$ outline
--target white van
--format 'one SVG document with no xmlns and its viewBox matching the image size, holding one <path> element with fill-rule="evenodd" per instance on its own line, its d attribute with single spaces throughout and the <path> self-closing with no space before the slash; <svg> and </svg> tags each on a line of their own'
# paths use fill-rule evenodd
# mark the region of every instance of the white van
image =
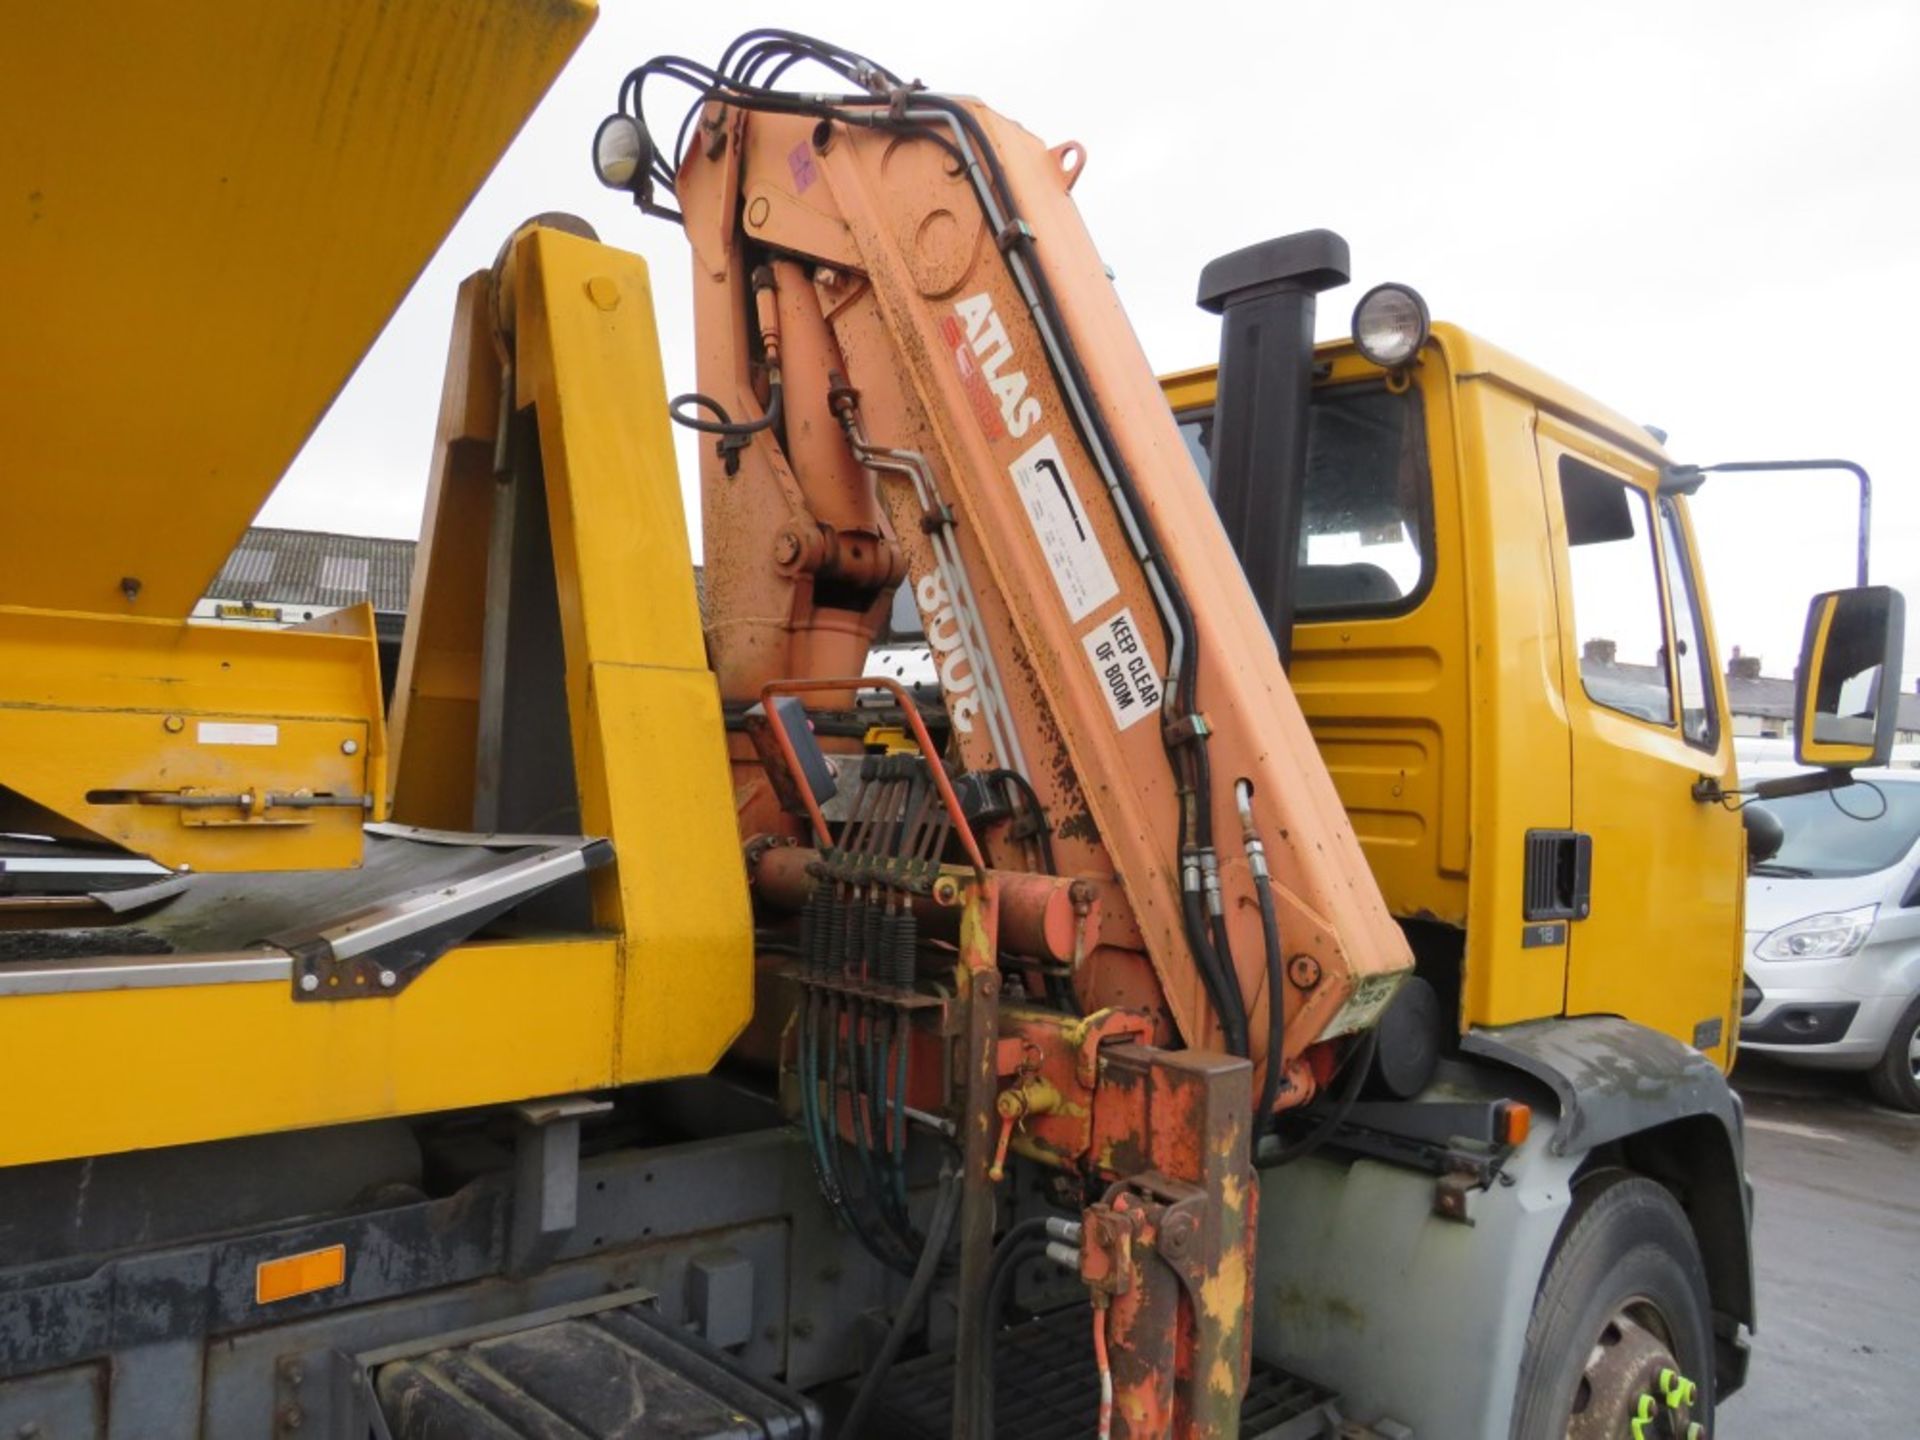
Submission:
<svg viewBox="0 0 1920 1440">
<path fill-rule="evenodd" d="M 1842 789 L 1747 803 L 1763 807 L 1785 832 L 1777 853 L 1751 867 L 1746 902 L 1746 957 L 1740 1047 L 1800 1065 L 1865 1072 L 1876 1097 L 1893 1107 L 1920 1112 L 1920 771 L 1891 769 L 1856 772 L 1860 782 Z M 1774 766 L 1741 767 L 1743 782 Z"/>
</svg>

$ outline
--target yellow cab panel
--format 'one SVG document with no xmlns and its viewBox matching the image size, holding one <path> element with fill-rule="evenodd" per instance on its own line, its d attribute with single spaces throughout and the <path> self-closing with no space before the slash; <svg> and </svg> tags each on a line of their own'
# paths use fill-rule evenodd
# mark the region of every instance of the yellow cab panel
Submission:
<svg viewBox="0 0 1920 1440">
<path fill-rule="evenodd" d="M 1454 327 L 1440 325 L 1405 375 L 1387 376 L 1344 342 L 1319 346 L 1303 515 L 1292 681 L 1390 907 L 1407 927 L 1425 974 L 1468 1027 L 1579 1013 L 1619 1013 L 1675 1036 L 1728 1063 L 1739 978 L 1742 833 L 1736 814 L 1692 797 L 1699 776 L 1733 782 L 1730 729 L 1683 499 L 1658 493 L 1663 456 L 1639 427 Z M 1167 377 L 1164 389 L 1204 475 L 1213 392 L 1211 368 Z M 1620 493 L 1598 492 L 1610 523 L 1570 529 L 1560 458 L 1604 472 Z M 1659 722 L 1618 708 L 1634 687 L 1675 701 Z M 1596 481 L 1574 470 L 1575 507 Z M 1618 540 L 1623 511 L 1640 526 Z"/>
</svg>

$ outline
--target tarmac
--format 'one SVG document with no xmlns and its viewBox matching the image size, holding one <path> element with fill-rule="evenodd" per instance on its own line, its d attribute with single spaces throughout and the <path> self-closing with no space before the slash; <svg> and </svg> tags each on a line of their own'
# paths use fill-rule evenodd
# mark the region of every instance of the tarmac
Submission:
<svg viewBox="0 0 1920 1440">
<path fill-rule="evenodd" d="M 1733 1078 L 1747 1105 L 1747 1163 L 1755 1193 L 1759 1320 L 1747 1385 L 1720 1410 L 1715 1440 L 1795 1440 L 1804 1436 L 1920 1437 L 1920 1119 L 1873 1105 L 1858 1077 L 1792 1069 L 1756 1056 L 1742 1060 Z"/>
</svg>

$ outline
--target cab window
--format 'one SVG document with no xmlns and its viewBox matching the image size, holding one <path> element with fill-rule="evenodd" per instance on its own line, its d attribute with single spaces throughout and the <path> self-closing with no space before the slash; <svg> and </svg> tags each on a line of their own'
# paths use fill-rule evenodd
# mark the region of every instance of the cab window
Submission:
<svg viewBox="0 0 1920 1440">
<path fill-rule="evenodd" d="M 1675 633 L 1675 667 L 1678 674 L 1682 733 L 1689 744 L 1710 752 L 1717 748 L 1719 731 L 1712 660 L 1704 643 L 1698 592 L 1689 563 L 1685 537 L 1674 502 L 1664 498 L 1659 503 L 1666 560 L 1666 580 Z"/>
<path fill-rule="evenodd" d="M 1559 474 L 1567 532 L 1573 620 L 1579 645 L 1581 682 L 1588 697 L 1596 703 L 1639 719 L 1664 725 L 1673 724 L 1673 704 L 1651 504 L 1646 492 L 1571 456 L 1560 457 Z"/>
<path fill-rule="evenodd" d="M 1307 464 L 1302 501 L 1302 529 L 1296 574 L 1296 614 L 1303 620 L 1332 615 L 1398 614 L 1414 607 L 1428 588 L 1432 561 L 1431 484 L 1420 395 L 1416 387 L 1396 394 L 1380 384 L 1357 384 L 1316 389 L 1309 411 Z M 1191 410 L 1177 417 L 1183 439 L 1202 477 L 1210 487 L 1211 412 Z"/>
</svg>

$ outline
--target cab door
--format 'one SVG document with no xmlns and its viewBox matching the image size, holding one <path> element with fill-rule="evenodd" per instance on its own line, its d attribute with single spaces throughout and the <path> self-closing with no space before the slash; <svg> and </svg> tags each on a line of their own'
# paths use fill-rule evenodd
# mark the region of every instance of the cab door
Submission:
<svg viewBox="0 0 1920 1440">
<path fill-rule="evenodd" d="M 1705 774 L 1731 782 L 1731 741 L 1684 518 L 1676 500 L 1660 496 L 1655 466 L 1588 433 L 1543 415 L 1537 428 L 1559 607 L 1571 751 L 1573 835 L 1566 838 L 1585 885 L 1568 923 L 1567 1014 L 1617 1014 L 1657 1028 L 1730 1064 L 1732 1016 L 1739 976 L 1744 850 L 1739 816 L 1719 803 L 1695 799 L 1695 783 Z"/>
</svg>

